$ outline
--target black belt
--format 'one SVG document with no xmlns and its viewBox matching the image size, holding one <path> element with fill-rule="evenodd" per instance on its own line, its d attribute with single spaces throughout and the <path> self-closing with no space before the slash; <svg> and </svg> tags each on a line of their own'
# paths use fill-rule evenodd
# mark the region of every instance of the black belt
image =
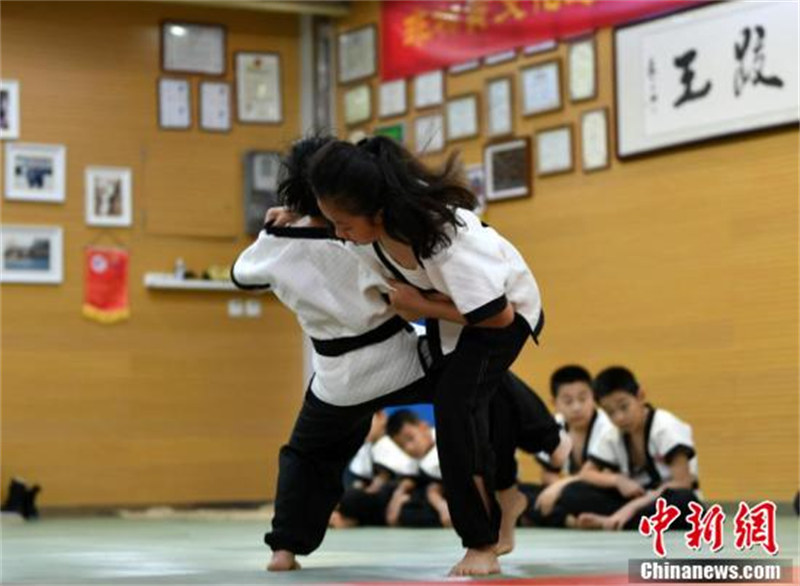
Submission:
<svg viewBox="0 0 800 586">
<path fill-rule="evenodd" d="M 400 316 L 396 316 L 376 328 L 358 336 L 344 337 L 326 340 L 322 340 L 311 338 L 312 343 L 314 348 L 317 353 L 323 356 L 334 357 L 385 341 L 402 330 L 413 331 L 413 328 L 404 320 Z"/>
</svg>

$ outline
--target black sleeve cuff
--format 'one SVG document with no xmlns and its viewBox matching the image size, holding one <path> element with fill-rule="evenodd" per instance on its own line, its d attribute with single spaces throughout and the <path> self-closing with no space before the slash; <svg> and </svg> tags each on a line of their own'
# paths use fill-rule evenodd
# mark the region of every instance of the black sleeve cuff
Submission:
<svg viewBox="0 0 800 586">
<path fill-rule="evenodd" d="M 235 264 L 231 266 L 230 274 L 230 278 L 232 282 L 238 289 L 247 290 L 261 290 L 268 289 L 272 286 L 268 283 L 264 284 L 245 284 L 241 283 L 235 278 L 234 269 Z"/>
<path fill-rule="evenodd" d="M 691 460 L 696 454 L 695 450 L 690 446 L 683 444 L 678 444 L 671 449 L 664 455 L 664 459 L 667 464 L 671 464 L 671 463 L 675 456 L 681 453 L 686 454 L 687 459 Z"/>
<path fill-rule="evenodd" d="M 587 458 L 589 460 L 601 468 L 608 469 L 614 472 L 620 472 L 620 467 L 616 465 L 591 455 Z"/>
<path fill-rule="evenodd" d="M 475 309 L 464 315 L 469 325 L 473 325 L 483 321 L 496 315 L 503 311 L 508 303 L 507 299 L 505 295 L 501 295 L 501 296 Z"/>
</svg>

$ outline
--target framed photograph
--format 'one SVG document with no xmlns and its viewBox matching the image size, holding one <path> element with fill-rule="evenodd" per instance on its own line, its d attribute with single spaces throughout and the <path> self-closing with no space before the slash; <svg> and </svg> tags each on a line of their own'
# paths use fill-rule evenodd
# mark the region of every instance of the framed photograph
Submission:
<svg viewBox="0 0 800 586">
<path fill-rule="evenodd" d="M 245 154 L 244 162 L 245 182 L 244 204 L 245 214 L 245 231 L 248 235 L 257 236 L 264 227 L 264 218 L 267 210 L 271 207 L 278 205 L 277 195 L 278 179 L 280 164 L 280 153 L 271 151 L 251 151 Z"/>
<path fill-rule="evenodd" d="M 376 71 L 376 28 L 374 24 L 342 33 L 338 36 L 338 57 L 339 83 L 344 84 L 367 78 L 374 75 Z"/>
<path fill-rule="evenodd" d="M 212 132 L 229 132 L 232 126 L 231 115 L 231 87 L 229 83 L 223 82 L 200 82 L 200 129 Z"/>
<path fill-rule="evenodd" d="M 132 226 L 132 173 L 130 168 L 106 167 L 91 166 L 85 169 L 85 218 L 87 225 L 94 226 L 117 227 Z"/>
<path fill-rule="evenodd" d="M 390 138 L 401 144 L 405 143 L 405 133 L 406 124 L 401 122 L 401 123 L 378 127 L 373 131 L 376 136 L 385 136 Z"/>
<path fill-rule="evenodd" d="M 55 284 L 63 282 L 63 229 L 59 226 L 1 225 L 0 230 L 0 269 L 0 282 L 8 283 Z"/>
<path fill-rule="evenodd" d="M 480 66 L 480 60 L 475 59 L 468 61 L 464 62 L 453 65 L 448 68 L 448 72 L 452 75 L 457 75 L 471 71 L 477 70 Z"/>
<path fill-rule="evenodd" d="M 5 143 L 5 199 L 12 200 L 38 202 L 65 202 L 66 168 L 66 146 L 56 145 L 21 143 Z"/>
<path fill-rule="evenodd" d="M 559 46 L 556 40 L 552 40 L 545 41 L 526 46 L 523 48 L 522 52 L 524 56 L 528 56 L 542 53 L 554 50 Z"/>
<path fill-rule="evenodd" d="M 223 75 L 226 70 L 226 32 L 224 26 L 174 21 L 164 21 L 161 27 L 162 67 L 164 71 L 175 73 L 196 73 L 210 75 Z"/>
<path fill-rule="evenodd" d="M 504 136 L 513 133 L 513 111 L 512 78 L 509 76 L 492 79 L 487 82 L 486 91 L 487 115 L 488 125 L 487 132 L 490 137 Z"/>
<path fill-rule="evenodd" d="M 570 172 L 573 168 L 572 133 L 571 124 L 556 127 L 536 132 L 536 172 L 538 176 L 544 176 Z"/>
<path fill-rule="evenodd" d="M 591 37 L 568 44 L 569 93 L 571 102 L 578 102 L 592 99 L 597 96 L 596 55 L 595 38 Z"/>
<path fill-rule="evenodd" d="M 344 111 L 345 123 L 349 126 L 359 124 L 370 119 L 372 114 L 371 101 L 371 88 L 369 84 L 362 84 L 346 91 L 344 97 Z"/>
<path fill-rule="evenodd" d="M 797 40 L 800 36 L 797 2 L 724 2 L 707 4 L 652 20 L 619 27 L 614 32 L 614 51 L 617 149 L 618 157 L 624 158 L 742 133 L 786 125 L 796 125 L 800 116 Z"/>
<path fill-rule="evenodd" d="M 514 60 L 517 56 L 516 48 L 504 51 L 486 56 L 483 61 L 485 66 L 491 66 L 496 65 Z"/>
<path fill-rule="evenodd" d="M 461 96 L 455 97 L 447 102 L 446 109 L 446 118 L 447 140 L 454 141 L 461 140 L 478 136 L 480 132 L 478 98 L 477 94 L 469 94 Z"/>
<path fill-rule="evenodd" d="M 487 145 L 484 149 L 484 165 L 486 176 L 486 198 L 488 202 L 528 196 L 532 194 L 530 165 L 531 155 L 529 138 L 522 138 Z"/>
<path fill-rule="evenodd" d="M 418 109 L 428 108 L 442 104 L 444 99 L 444 78 L 442 70 L 436 70 L 414 77 L 414 107 Z"/>
<path fill-rule="evenodd" d="M 274 124 L 282 122 L 282 86 L 281 59 L 277 53 L 263 52 L 237 52 L 235 56 L 237 117 L 239 122 L 246 123 L 253 123 Z"/>
<path fill-rule="evenodd" d="M 428 154 L 443 151 L 445 142 L 443 116 L 440 114 L 430 114 L 432 115 L 421 116 L 414 120 L 415 144 L 416 152 L 420 154 Z"/>
<path fill-rule="evenodd" d="M 20 134 L 20 83 L 16 80 L 0 80 L 0 140 L 5 140 L 18 139 Z"/>
<path fill-rule="evenodd" d="M 385 118 L 403 115 L 407 112 L 407 84 L 405 79 L 399 79 L 389 82 L 381 83 L 379 89 L 379 118 Z"/>
<path fill-rule="evenodd" d="M 532 116 L 558 110 L 562 108 L 560 60 L 551 60 L 522 69 L 521 74 L 522 92 L 521 90 L 523 116 Z"/>
<path fill-rule="evenodd" d="M 476 207 L 473 211 L 480 216 L 485 212 L 487 206 L 486 193 L 486 176 L 483 164 L 469 165 L 465 169 L 465 173 L 468 185 L 471 191 L 475 194 L 477 201 Z"/>
<path fill-rule="evenodd" d="M 188 129 L 192 126 L 191 92 L 188 79 L 160 78 L 158 82 L 159 120 L 159 127 L 163 129 L 176 129 L 183 130 Z"/>
<path fill-rule="evenodd" d="M 608 111 L 605 107 L 585 112 L 581 115 L 581 140 L 582 168 L 584 172 L 590 172 L 608 168 L 610 164 L 610 150 L 607 115 Z"/>
</svg>

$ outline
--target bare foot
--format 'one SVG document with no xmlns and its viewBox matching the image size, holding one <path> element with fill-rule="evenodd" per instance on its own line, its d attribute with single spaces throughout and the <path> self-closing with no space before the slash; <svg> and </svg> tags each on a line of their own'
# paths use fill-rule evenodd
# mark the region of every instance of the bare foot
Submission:
<svg viewBox="0 0 800 586">
<path fill-rule="evenodd" d="M 576 526 L 581 529 L 603 529 L 605 521 L 608 517 L 592 513 L 583 513 L 578 516 Z"/>
<path fill-rule="evenodd" d="M 510 488 L 496 493 L 497 499 L 502 512 L 501 524 L 499 534 L 499 539 L 495 550 L 498 556 L 504 555 L 510 553 L 514 548 L 514 535 L 516 524 L 519 518 L 526 509 L 528 504 L 528 500 L 518 489 L 516 485 Z"/>
<path fill-rule="evenodd" d="M 468 549 L 463 559 L 451 569 L 449 576 L 470 576 L 496 574 L 500 573 L 501 569 L 494 550 L 495 546 L 488 546 L 488 547 L 477 549 Z"/>
<path fill-rule="evenodd" d="M 286 550 L 277 550 L 273 552 L 272 557 L 266 569 L 271 572 L 288 571 L 292 571 L 301 569 L 301 565 L 296 561 L 294 553 Z"/>
</svg>

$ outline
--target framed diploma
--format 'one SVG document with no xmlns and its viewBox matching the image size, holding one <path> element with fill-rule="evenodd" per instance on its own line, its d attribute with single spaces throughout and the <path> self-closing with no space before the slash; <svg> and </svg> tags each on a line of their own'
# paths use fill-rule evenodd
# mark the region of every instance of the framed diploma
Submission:
<svg viewBox="0 0 800 586">
<path fill-rule="evenodd" d="M 570 124 L 540 131 L 536 133 L 536 171 L 538 176 L 543 176 L 569 172 L 573 169 L 572 142 L 572 128 Z"/>
<path fill-rule="evenodd" d="M 581 140 L 582 168 L 584 172 L 590 172 L 608 168 L 610 164 L 609 155 L 610 151 L 608 127 L 607 108 L 602 108 L 585 112 L 581 115 Z"/>
<path fill-rule="evenodd" d="M 467 94 L 467 95 L 456 97 L 447 102 L 446 114 L 447 141 L 453 141 L 476 137 L 479 133 L 478 100 L 477 94 Z"/>
<path fill-rule="evenodd" d="M 226 70 L 226 34 L 224 26 L 172 21 L 164 21 L 161 26 L 162 68 L 165 72 L 178 73 L 197 73 L 209 75 L 223 75 Z"/>
<path fill-rule="evenodd" d="M 444 124 L 442 114 L 432 114 L 419 117 L 414 121 L 415 143 L 416 152 L 420 154 L 428 154 L 442 151 L 444 148 Z"/>
<path fill-rule="evenodd" d="M 491 137 L 503 136 L 513 133 L 513 113 L 512 78 L 509 76 L 492 79 L 487 82 L 486 94 L 488 129 L 488 135 Z"/>
<path fill-rule="evenodd" d="M 225 82 L 200 82 L 200 129 L 213 132 L 227 132 L 231 130 L 231 89 L 229 84 Z"/>
<path fill-rule="evenodd" d="M 159 117 L 159 127 L 163 129 L 179 129 L 183 130 L 191 128 L 191 94 L 189 81 L 184 79 L 160 78 L 158 82 Z"/>
<path fill-rule="evenodd" d="M 560 60 L 552 60 L 525 68 L 521 72 L 522 96 L 522 116 L 531 116 L 562 109 L 561 86 Z"/>
<path fill-rule="evenodd" d="M 346 91 L 344 95 L 344 111 L 345 123 L 349 126 L 355 125 L 363 122 L 371 118 L 371 89 L 369 84 L 362 84 Z"/>
<path fill-rule="evenodd" d="M 486 201 L 494 201 L 528 196 L 532 194 L 530 166 L 530 139 L 522 138 L 487 145 L 484 150 L 484 165 L 486 172 Z"/>
<path fill-rule="evenodd" d="M 384 118 L 403 115 L 407 112 L 407 84 L 405 79 L 399 79 L 389 82 L 381 83 L 379 89 L 379 117 Z"/>
<path fill-rule="evenodd" d="M 282 104 L 281 63 L 279 54 L 264 52 L 238 52 L 235 57 L 236 77 L 236 92 L 237 114 L 239 122 L 246 123 L 282 123 Z"/>
<path fill-rule="evenodd" d="M 376 28 L 374 24 L 342 33 L 338 36 L 338 78 L 340 83 L 344 84 L 367 78 L 375 74 L 376 70 Z"/>
<path fill-rule="evenodd" d="M 444 89 L 444 77 L 441 70 L 437 70 L 414 77 L 414 107 L 420 109 L 436 106 L 443 103 Z"/>
<path fill-rule="evenodd" d="M 591 37 L 568 45 L 568 53 L 569 85 L 570 101 L 575 102 L 589 100 L 595 98 L 597 94 L 595 38 Z"/>
</svg>

